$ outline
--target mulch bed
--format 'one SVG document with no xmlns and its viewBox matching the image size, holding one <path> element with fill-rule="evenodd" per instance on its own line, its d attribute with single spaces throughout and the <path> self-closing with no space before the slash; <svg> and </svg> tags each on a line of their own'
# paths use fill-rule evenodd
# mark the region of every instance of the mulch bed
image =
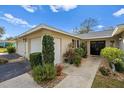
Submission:
<svg viewBox="0 0 124 93">
<path fill-rule="evenodd" d="M 43 81 L 43 82 L 39 84 L 41 87 L 46 88 L 53 88 L 54 87 L 62 81 L 67 75 L 68 74 L 62 73 L 61 76 L 56 76 L 56 78 L 52 80 Z M 29 74 L 32 76 L 32 72 L 30 70 Z"/>
<path fill-rule="evenodd" d="M 108 78 L 110 78 L 115 79 L 120 81 L 124 81 L 124 73 L 120 73 L 115 71 L 116 72 L 112 72 L 111 67 L 110 69 L 109 63 L 105 58 L 100 65 L 100 67 L 98 68 L 105 66 L 103 67 L 107 67 L 110 71 L 110 72 L 109 76 L 103 76 L 99 70 L 97 72 L 98 75 L 102 76 L 107 79 Z"/>
</svg>

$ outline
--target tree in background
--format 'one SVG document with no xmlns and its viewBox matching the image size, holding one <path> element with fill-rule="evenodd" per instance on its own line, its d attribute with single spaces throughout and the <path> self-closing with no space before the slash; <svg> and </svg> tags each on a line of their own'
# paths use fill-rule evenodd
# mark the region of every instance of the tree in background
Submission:
<svg viewBox="0 0 124 93">
<path fill-rule="evenodd" d="M 16 38 L 14 37 L 7 37 L 6 40 L 14 40 Z"/>
<path fill-rule="evenodd" d="M 98 24 L 97 20 L 93 18 L 87 18 L 89 19 L 85 19 L 80 25 L 80 27 L 75 27 L 73 30 L 74 32 L 80 34 L 87 33 L 91 31 L 93 31 L 93 27 L 97 26 Z"/>
<path fill-rule="evenodd" d="M 5 29 L 2 27 L 0 27 L 0 39 L 4 33 L 5 35 Z"/>
</svg>

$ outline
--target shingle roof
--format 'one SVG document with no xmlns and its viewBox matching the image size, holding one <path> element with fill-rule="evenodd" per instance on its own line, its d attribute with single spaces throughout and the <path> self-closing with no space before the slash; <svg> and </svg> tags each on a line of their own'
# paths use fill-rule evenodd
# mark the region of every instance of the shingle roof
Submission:
<svg viewBox="0 0 124 93">
<path fill-rule="evenodd" d="M 81 38 L 77 36 L 70 33 L 64 31 L 56 28 L 54 27 L 49 26 L 45 24 L 41 24 L 31 29 L 30 30 L 23 33 L 16 37 L 19 38 L 17 37 L 22 37 L 26 35 L 30 34 L 40 29 L 45 28 L 43 29 L 48 29 L 52 31 L 56 32 L 70 36 L 78 38 Z"/>
<path fill-rule="evenodd" d="M 83 34 L 79 34 L 78 36 L 82 39 L 91 39 L 104 38 L 108 38 L 112 37 L 113 30 L 106 30 L 108 31 L 103 31 L 91 32 Z"/>
</svg>

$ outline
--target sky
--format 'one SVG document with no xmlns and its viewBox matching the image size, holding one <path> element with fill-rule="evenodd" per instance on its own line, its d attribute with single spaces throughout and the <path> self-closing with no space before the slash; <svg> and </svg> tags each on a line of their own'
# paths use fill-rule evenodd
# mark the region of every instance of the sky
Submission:
<svg viewBox="0 0 124 93">
<path fill-rule="evenodd" d="M 96 29 L 102 29 L 103 27 L 112 26 L 116 26 L 116 25 L 124 23 L 124 8 L 123 4 L 121 7 L 120 5 L 116 6 L 95 6 L 86 6 L 68 5 L 46 5 L 38 6 L 28 5 L 24 6 L 6 5 L 1 5 L 0 8 L 0 26 L 4 27 L 6 32 L 6 34 L 2 37 L 4 38 L 12 36 L 16 36 L 26 31 L 27 31 L 36 26 L 39 24 L 45 24 L 58 28 L 67 32 L 73 33 L 72 29 L 79 26 L 82 21 L 90 17 L 98 20 L 98 24 L 96 27 Z"/>
</svg>

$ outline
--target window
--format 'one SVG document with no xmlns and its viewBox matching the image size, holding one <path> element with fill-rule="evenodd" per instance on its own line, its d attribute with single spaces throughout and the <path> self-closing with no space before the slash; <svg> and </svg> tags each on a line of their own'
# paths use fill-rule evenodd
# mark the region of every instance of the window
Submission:
<svg viewBox="0 0 124 93">
<path fill-rule="evenodd" d="M 76 47 L 76 40 L 72 39 L 72 45 L 75 49 Z"/>
<path fill-rule="evenodd" d="M 80 47 L 79 42 L 79 40 L 77 40 L 77 48 L 79 48 Z"/>
<path fill-rule="evenodd" d="M 74 48 L 74 39 L 72 39 L 72 45 Z"/>
</svg>

